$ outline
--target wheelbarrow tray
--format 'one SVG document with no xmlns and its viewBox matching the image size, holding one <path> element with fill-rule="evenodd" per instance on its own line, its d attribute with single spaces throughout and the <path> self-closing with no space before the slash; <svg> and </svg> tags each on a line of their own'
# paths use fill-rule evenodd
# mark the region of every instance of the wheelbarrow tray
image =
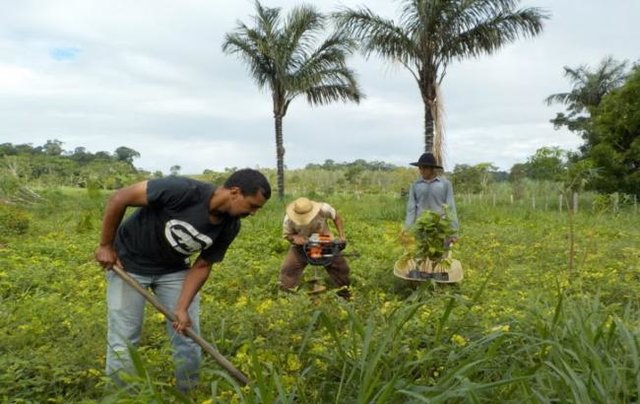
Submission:
<svg viewBox="0 0 640 404">
<path fill-rule="evenodd" d="M 451 259 L 450 261 L 450 265 L 446 268 L 441 265 L 433 265 L 433 263 L 421 266 L 420 268 L 416 267 L 415 263 L 402 266 L 396 261 L 393 272 L 395 276 L 404 280 L 412 281 L 416 282 L 433 281 L 437 283 L 457 283 L 463 280 L 463 271 L 462 266 L 459 260 Z"/>
</svg>

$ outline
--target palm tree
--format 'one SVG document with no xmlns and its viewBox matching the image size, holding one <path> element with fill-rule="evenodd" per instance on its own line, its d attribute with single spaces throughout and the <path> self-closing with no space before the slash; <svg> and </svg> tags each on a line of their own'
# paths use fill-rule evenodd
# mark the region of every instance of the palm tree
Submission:
<svg viewBox="0 0 640 404">
<path fill-rule="evenodd" d="M 361 50 L 366 58 L 375 53 L 383 58 L 398 62 L 410 72 L 418 84 L 424 105 L 424 137 L 425 151 L 434 153 L 438 161 L 442 162 L 442 145 L 439 91 L 439 86 L 444 78 L 449 64 L 455 60 L 493 53 L 506 44 L 520 37 L 534 36 L 542 31 L 542 20 L 548 17 L 538 8 L 515 9 L 519 0 L 402 0 L 401 15 L 398 23 L 375 15 L 369 8 L 345 9 L 333 14 L 340 29 L 360 41 Z"/>
<path fill-rule="evenodd" d="M 283 119 L 292 100 L 299 95 L 305 95 L 310 105 L 325 105 L 337 100 L 358 102 L 362 96 L 357 84 L 354 72 L 346 66 L 346 57 L 355 50 L 355 42 L 343 34 L 335 33 L 329 36 L 316 46 L 316 38 L 324 32 L 327 19 L 313 7 L 305 5 L 295 7 L 285 19 L 281 19 L 280 8 L 265 8 L 256 0 L 255 26 L 249 27 L 240 21 L 234 32 L 226 34 L 223 49 L 225 53 L 236 54 L 246 63 L 253 78 L 261 89 L 268 88 L 272 97 L 276 145 L 278 193 L 280 198 L 284 198 L 284 174 Z"/>
<path fill-rule="evenodd" d="M 556 103 L 564 104 L 567 108 L 568 114 L 558 113 L 551 121 L 556 128 L 566 126 L 568 130 L 580 132 L 584 140 L 588 140 L 588 130 L 591 114 L 600 103 L 605 95 L 612 90 L 621 86 L 628 76 L 626 71 L 627 61 L 619 62 L 609 56 L 603 59 L 595 70 L 583 65 L 576 68 L 564 67 L 564 74 L 572 84 L 572 90 L 568 92 L 553 94 L 546 98 L 545 102 L 549 105 Z"/>
</svg>

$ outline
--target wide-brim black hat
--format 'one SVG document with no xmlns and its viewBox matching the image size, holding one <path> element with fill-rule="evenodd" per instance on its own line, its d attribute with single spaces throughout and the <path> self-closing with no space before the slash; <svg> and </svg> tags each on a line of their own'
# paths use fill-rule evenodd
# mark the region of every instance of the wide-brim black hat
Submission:
<svg viewBox="0 0 640 404">
<path fill-rule="evenodd" d="M 442 169 L 443 167 L 438 164 L 433 154 L 431 153 L 423 153 L 420 157 L 417 162 L 413 162 L 409 164 L 411 165 L 421 167 L 429 167 L 438 168 Z"/>
</svg>

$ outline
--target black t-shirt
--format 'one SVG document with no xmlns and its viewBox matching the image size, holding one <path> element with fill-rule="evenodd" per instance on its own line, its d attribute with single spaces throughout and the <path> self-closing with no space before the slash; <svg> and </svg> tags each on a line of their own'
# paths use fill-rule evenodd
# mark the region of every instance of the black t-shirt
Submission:
<svg viewBox="0 0 640 404">
<path fill-rule="evenodd" d="M 139 208 L 119 226 L 115 241 L 116 252 L 125 269 L 130 272 L 147 275 L 169 273 L 189 268 L 189 256 L 199 252 L 200 257 L 212 263 L 222 261 L 227 249 L 240 230 L 240 219 L 228 217 L 222 224 L 212 224 L 209 219 L 209 201 L 216 188 L 214 185 L 182 177 L 165 177 L 167 178 L 149 180 L 147 184 L 148 205 Z"/>
</svg>

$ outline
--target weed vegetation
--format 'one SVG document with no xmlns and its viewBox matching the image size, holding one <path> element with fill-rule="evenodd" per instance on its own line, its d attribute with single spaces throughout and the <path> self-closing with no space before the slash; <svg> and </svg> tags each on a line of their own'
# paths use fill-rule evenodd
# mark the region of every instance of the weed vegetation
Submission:
<svg viewBox="0 0 640 404">
<path fill-rule="evenodd" d="M 285 202 L 274 199 L 255 216 L 244 220 L 242 231 L 221 265 L 216 265 L 202 293 L 201 314 L 203 336 L 250 378 L 251 384 L 241 388 L 209 357 L 204 358 L 200 387 L 184 396 L 173 388 L 173 365 L 162 316 L 148 306 L 142 342 L 134 354 L 137 371 L 125 389 L 110 389 L 103 373 L 106 332 L 104 272 L 93 260 L 106 193 L 58 188 L 38 191 L 41 199 L 29 206 L 4 208 L 0 213 L 0 399 L 4 403 L 53 402 L 341 403 L 540 402 L 637 402 L 640 398 L 639 282 L 640 274 L 639 216 L 632 208 L 610 209 L 584 207 L 569 218 L 567 211 L 533 209 L 527 204 L 494 204 L 491 199 L 457 198 L 461 237 L 451 253 L 464 265 L 464 282 L 452 286 L 428 281 L 415 286 L 393 276 L 393 265 L 403 252 L 398 237 L 404 217 L 405 198 L 398 193 L 322 193 L 322 188 L 306 189 L 305 195 L 332 203 L 344 218 L 347 237 L 352 271 L 353 299 L 348 303 L 330 291 L 319 295 L 307 295 L 304 284 L 297 294 L 282 294 L 276 286 L 278 272 L 288 244 L 280 238 Z M 329 284 L 323 270 L 308 266 L 305 277 L 320 276 Z M 293 190 L 299 176 L 291 179 Z"/>
</svg>

